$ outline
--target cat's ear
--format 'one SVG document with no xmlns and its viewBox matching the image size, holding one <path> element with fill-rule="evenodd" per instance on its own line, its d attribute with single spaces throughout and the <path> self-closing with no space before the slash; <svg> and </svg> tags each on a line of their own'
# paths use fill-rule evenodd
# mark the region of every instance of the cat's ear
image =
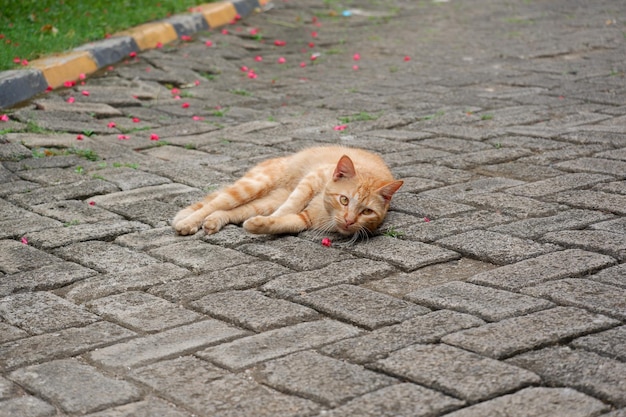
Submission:
<svg viewBox="0 0 626 417">
<path fill-rule="evenodd" d="M 347 155 L 343 155 L 338 162 L 333 175 L 333 180 L 337 181 L 342 178 L 347 178 L 347 179 L 351 178 L 355 176 L 355 170 L 354 165 L 352 161 Z"/>
<path fill-rule="evenodd" d="M 395 192 L 403 185 L 403 181 L 401 180 L 396 180 L 385 185 L 377 190 L 380 195 L 387 201 L 391 200 L 392 197 Z"/>
</svg>

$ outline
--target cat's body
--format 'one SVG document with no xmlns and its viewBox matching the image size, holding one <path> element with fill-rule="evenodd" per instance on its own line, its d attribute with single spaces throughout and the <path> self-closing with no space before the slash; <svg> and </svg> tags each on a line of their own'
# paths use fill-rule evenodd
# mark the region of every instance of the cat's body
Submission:
<svg viewBox="0 0 626 417">
<path fill-rule="evenodd" d="M 251 233 L 267 234 L 295 233 L 309 229 L 352 235 L 372 232 L 383 222 L 391 197 L 402 186 L 402 181 L 396 181 L 380 157 L 364 150 L 337 146 L 327 146 L 306 149 L 290 156 L 271 159 L 260 163 L 232 185 L 208 195 L 202 202 L 195 203 L 179 212 L 172 221 L 173 228 L 181 235 L 195 234 L 202 225 L 207 234 L 216 233 L 228 223 L 243 223 L 244 228 Z"/>
</svg>

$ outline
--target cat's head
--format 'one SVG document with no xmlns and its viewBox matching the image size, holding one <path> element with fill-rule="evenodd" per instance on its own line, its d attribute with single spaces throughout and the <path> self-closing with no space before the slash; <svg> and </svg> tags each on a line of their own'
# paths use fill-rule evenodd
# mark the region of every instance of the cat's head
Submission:
<svg viewBox="0 0 626 417">
<path fill-rule="evenodd" d="M 383 221 L 389 208 L 390 202 L 393 195 L 402 185 L 404 181 L 377 178 L 367 175 L 360 175 L 355 169 L 353 162 L 348 156 L 344 155 L 340 159 L 334 171 L 332 179 L 326 186 L 324 198 L 325 208 L 335 224 L 336 231 L 345 235 L 352 235 L 365 232 L 374 232 Z"/>
</svg>

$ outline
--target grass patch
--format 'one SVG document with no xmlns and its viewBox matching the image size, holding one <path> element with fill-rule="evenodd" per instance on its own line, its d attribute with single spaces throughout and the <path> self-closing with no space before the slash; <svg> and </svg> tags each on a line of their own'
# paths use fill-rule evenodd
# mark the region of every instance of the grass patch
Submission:
<svg viewBox="0 0 626 417">
<path fill-rule="evenodd" d="M 0 71 L 21 67 L 22 60 L 32 60 L 53 53 L 66 51 L 90 41 L 104 39 L 107 34 L 113 34 L 122 30 L 147 22 L 165 18 L 173 14 L 187 11 L 190 7 L 198 5 L 197 0 L 133 0 L 131 4 L 126 0 L 92 0 L 88 1 L 72 0 L 2 0 L 0 10 L 0 34 L 2 45 L 0 49 Z M 18 63 L 13 62 L 18 57 Z"/>
</svg>

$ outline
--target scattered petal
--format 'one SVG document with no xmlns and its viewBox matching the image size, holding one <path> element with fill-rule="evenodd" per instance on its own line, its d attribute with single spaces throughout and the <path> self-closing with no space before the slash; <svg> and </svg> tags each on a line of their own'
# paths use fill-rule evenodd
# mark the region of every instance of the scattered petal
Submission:
<svg viewBox="0 0 626 417">
<path fill-rule="evenodd" d="M 277 61 L 280 64 L 284 64 L 286 61 L 287 60 L 283 57 L 279 57 Z"/>
<path fill-rule="evenodd" d="M 157 134 L 153 133 L 150 136 L 150 140 L 153 141 L 157 141 L 159 140 L 159 136 Z"/>
<path fill-rule="evenodd" d="M 132 122 L 135 123 L 139 123 L 140 121 L 140 119 L 136 117 L 134 117 L 133 119 L 132 117 Z"/>
<path fill-rule="evenodd" d="M 309 42 L 308 46 L 310 47 L 308 48 L 313 48 L 315 47 L 315 43 L 313 42 Z"/>
<path fill-rule="evenodd" d="M 95 201 L 90 201 L 87 203 L 91 206 L 95 206 L 96 202 L 95 204 Z"/>
<path fill-rule="evenodd" d="M 180 37 L 182 41 L 188 42 L 192 40 L 192 37 L 188 35 L 183 35 Z"/>
<path fill-rule="evenodd" d="M 221 32 L 221 34 L 226 35 L 230 34 L 229 33 L 227 29 L 223 29 Z"/>
<path fill-rule="evenodd" d="M 327 237 L 322 239 L 321 244 L 326 247 L 331 247 L 332 243 L 332 241 L 328 238 Z"/>
<path fill-rule="evenodd" d="M 21 65 L 24 66 L 28 66 L 29 63 L 27 59 L 23 59 L 21 62 Z"/>
<path fill-rule="evenodd" d="M 184 108 L 189 108 L 190 104 L 188 102 L 184 102 L 181 107 Z"/>
<path fill-rule="evenodd" d="M 21 243 L 24 245 L 28 245 L 28 239 L 26 237 L 22 237 L 21 239 Z"/>
<path fill-rule="evenodd" d="M 132 59 L 133 58 L 137 56 L 137 52 L 133 51 L 129 53 L 129 55 Z"/>
<path fill-rule="evenodd" d="M 79 79 L 81 80 L 85 80 L 86 78 L 86 74 L 82 73 L 80 74 L 79 75 Z"/>
<path fill-rule="evenodd" d="M 255 56 L 254 60 L 257 62 L 261 62 L 263 60 L 262 56 L 256 55 L 258 56 Z"/>
<path fill-rule="evenodd" d="M 286 45 L 286 41 L 280 40 L 275 40 L 274 43 L 274 45 L 279 46 L 284 46 Z"/>
<path fill-rule="evenodd" d="M 84 138 L 85 137 L 81 134 L 78 134 L 76 137 L 77 140 L 83 140 Z"/>
<path fill-rule="evenodd" d="M 317 38 L 318 37 L 318 33 L 317 31 L 313 31 L 312 30 L 311 35 L 313 38 Z"/>
<path fill-rule="evenodd" d="M 359 66 L 358 65 L 354 65 L 353 64 L 352 69 L 356 71 L 357 70 L 359 70 Z"/>
<path fill-rule="evenodd" d="M 244 65 L 245 66 L 241 66 L 240 69 L 243 72 L 248 72 L 249 70 L 249 68 L 248 67 Z"/>
<path fill-rule="evenodd" d="M 74 81 L 65 81 L 63 85 L 65 86 L 63 87 L 70 88 L 76 85 L 76 82 Z"/>
<path fill-rule="evenodd" d="M 250 71 L 249 71 L 247 75 L 249 79 L 255 79 L 259 76 L 252 70 Z"/>
<path fill-rule="evenodd" d="M 157 42 L 156 46 L 154 46 L 158 49 L 161 49 L 163 47 L 163 43 L 161 42 Z"/>
<path fill-rule="evenodd" d="M 252 28 L 249 30 L 249 34 L 253 36 L 257 35 L 259 31 L 259 29 L 257 28 Z"/>
<path fill-rule="evenodd" d="M 235 21 L 238 21 L 242 19 L 242 16 L 240 14 L 236 14 L 234 18 Z"/>
<path fill-rule="evenodd" d="M 404 61 L 407 62 L 411 60 L 411 57 L 407 55 L 407 56 L 404 57 Z"/>
<path fill-rule="evenodd" d="M 109 128 L 114 128 L 116 127 L 116 123 L 112 121 L 108 123 L 107 126 Z"/>
<path fill-rule="evenodd" d="M 108 66 L 107 69 L 107 71 L 112 71 L 114 70 L 114 66 Z"/>
<path fill-rule="evenodd" d="M 179 100 L 182 98 L 178 95 L 177 95 L 172 98 L 175 100 Z"/>
<path fill-rule="evenodd" d="M 126 135 L 122 134 L 118 135 L 118 140 L 126 140 L 130 139 L 130 137 Z"/>
<path fill-rule="evenodd" d="M 200 80 L 195 80 L 194 83 L 195 86 L 199 86 L 200 84 Z"/>
<path fill-rule="evenodd" d="M 320 53 L 315 53 L 311 55 L 310 58 L 311 61 L 315 61 L 320 55 Z"/>
<path fill-rule="evenodd" d="M 75 98 L 73 97 L 68 97 L 66 101 L 67 103 L 71 104 L 75 102 Z"/>
<path fill-rule="evenodd" d="M 192 116 L 192 120 L 196 121 L 200 121 L 205 119 L 204 118 L 200 116 L 194 116 L 196 115 Z"/>
<path fill-rule="evenodd" d="M 87 90 L 84 90 L 80 93 L 85 96 L 89 96 L 90 94 L 91 93 Z"/>
<path fill-rule="evenodd" d="M 49 92 L 53 90 L 53 87 L 49 85 L 48 85 L 46 89 L 46 92 Z"/>
<path fill-rule="evenodd" d="M 0 121 L 5 122 L 9 121 L 9 118 L 7 114 L 3 114 L 1 115 L 0 116 Z"/>
<path fill-rule="evenodd" d="M 424 217 L 424 222 L 430 222 L 431 221 L 428 217 Z"/>
<path fill-rule="evenodd" d="M 357 61 L 360 60 L 361 57 L 359 53 L 355 53 L 353 56 L 353 60 Z"/>
<path fill-rule="evenodd" d="M 210 47 L 211 47 L 213 46 L 213 42 L 209 40 L 205 41 L 205 46 Z"/>
<path fill-rule="evenodd" d="M 333 127 L 333 130 L 338 131 L 342 131 L 346 129 L 347 127 L 347 125 L 338 125 Z"/>
<path fill-rule="evenodd" d="M 307 66 L 306 62 L 302 62 L 298 65 L 303 68 Z"/>
<path fill-rule="evenodd" d="M 19 64 L 21 62 L 21 58 L 17 57 L 14 57 L 13 60 L 14 63 Z"/>
<path fill-rule="evenodd" d="M 171 91 L 171 94 L 176 95 L 180 93 L 180 90 L 176 88 L 172 88 L 170 91 Z"/>
</svg>

